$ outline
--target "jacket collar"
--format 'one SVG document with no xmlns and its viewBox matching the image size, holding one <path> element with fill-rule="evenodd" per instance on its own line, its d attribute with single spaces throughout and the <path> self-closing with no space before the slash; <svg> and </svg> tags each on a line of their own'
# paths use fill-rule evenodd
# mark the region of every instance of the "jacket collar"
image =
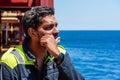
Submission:
<svg viewBox="0 0 120 80">
<path fill-rule="evenodd" d="M 32 60 L 35 59 L 37 61 L 35 56 L 33 54 L 29 46 L 29 40 L 31 39 L 25 38 L 22 45 L 23 49 L 23 51 L 24 51 L 26 56 L 28 60 Z M 46 53 L 48 54 L 45 56 L 44 64 L 47 64 L 53 60 L 53 56 L 49 54 L 48 50 Z M 49 56 L 49 57 L 48 58 L 48 56 Z M 47 61 L 46 62 L 46 60 L 47 60 Z"/>
</svg>

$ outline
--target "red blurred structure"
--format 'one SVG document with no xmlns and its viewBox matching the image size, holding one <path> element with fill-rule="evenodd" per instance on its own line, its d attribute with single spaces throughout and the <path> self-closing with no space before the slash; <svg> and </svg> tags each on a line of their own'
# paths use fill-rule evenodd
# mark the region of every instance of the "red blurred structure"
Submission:
<svg viewBox="0 0 120 80">
<path fill-rule="evenodd" d="M 0 52 L 4 50 L 4 49 L 8 47 L 17 45 L 22 43 L 23 37 L 22 23 L 21 21 L 25 11 L 29 9 L 33 6 L 38 6 L 43 5 L 51 7 L 54 7 L 54 0 L 0 0 Z"/>
<path fill-rule="evenodd" d="M 53 5 L 53 0 L 0 0 L 0 8 L 28 8 L 32 6 L 46 5 L 47 6 L 53 7 L 54 3 Z"/>
</svg>

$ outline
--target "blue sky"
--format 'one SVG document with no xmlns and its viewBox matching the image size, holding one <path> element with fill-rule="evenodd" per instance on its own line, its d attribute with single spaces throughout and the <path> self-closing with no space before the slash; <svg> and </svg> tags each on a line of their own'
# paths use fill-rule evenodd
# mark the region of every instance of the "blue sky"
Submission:
<svg viewBox="0 0 120 80">
<path fill-rule="evenodd" d="M 54 0 L 55 14 L 55 15 L 57 19 L 59 24 L 58 23 L 58 28 L 61 30 L 120 30 L 120 0 Z"/>
</svg>

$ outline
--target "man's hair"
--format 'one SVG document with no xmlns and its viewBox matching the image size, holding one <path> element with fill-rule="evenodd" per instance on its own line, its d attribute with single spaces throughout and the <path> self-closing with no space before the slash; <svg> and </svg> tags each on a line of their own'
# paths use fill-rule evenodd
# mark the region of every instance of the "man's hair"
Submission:
<svg viewBox="0 0 120 80">
<path fill-rule="evenodd" d="M 28 32 L 27 34 L 28 28 L 32 27 L 30 28 L 32 28 L 36 30 L 37 30 L 38 26 L 42 24 L 42 21 L 43 17 L 47 16 L 48 15 L 54 15 L 54 9 L 46 6 L 35 6 L 37 7 L 32 7 L 30 10 L 26 11 L 23 17 L 23 27 L 25 35 L 29 37 Z"/>
</svg>

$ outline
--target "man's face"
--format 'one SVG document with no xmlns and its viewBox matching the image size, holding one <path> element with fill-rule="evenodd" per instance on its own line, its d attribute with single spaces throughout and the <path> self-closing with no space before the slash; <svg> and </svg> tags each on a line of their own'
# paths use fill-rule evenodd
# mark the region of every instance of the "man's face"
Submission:
<svg viewBox="0 0 120 80">
<path fill-rule="evenodd" d="M 49 35 L 54 35 L 52 36 L 56 39 L 58 36 L 59 30 L 58 32 L 57 25 L 58 24 L 56 19 L 55 19 L 54 15 L 49 15 L 45 17 L 42 19 L 42 25 L 39 26 L 37 30 L 39 41 L 41 37 L 42 39 L 42 36 Z"/>
</svg>

